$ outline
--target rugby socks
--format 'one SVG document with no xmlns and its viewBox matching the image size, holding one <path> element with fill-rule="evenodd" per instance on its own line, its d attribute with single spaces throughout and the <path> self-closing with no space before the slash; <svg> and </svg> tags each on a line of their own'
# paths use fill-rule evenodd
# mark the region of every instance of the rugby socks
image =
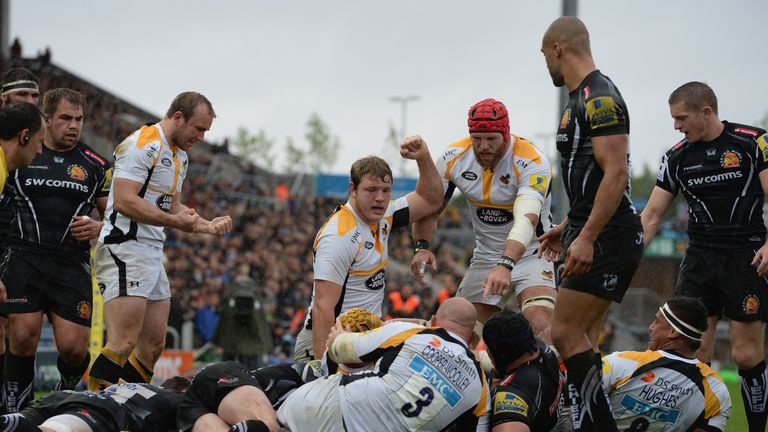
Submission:
<svg viewBox="0 0 768 432">
<path fill-rule="evenodd" d="M 228 432 L 269 432 L 269 429 L 266 424 L 259 420 L 246 420 L 237 423 L 231 426 Z"/>
<path fill-rule="evenodd" d="M 60 380 L 56 385 L 55 390 L 75 390 L 76 387 L 81 380 L 90 363 L 90 354 L 87 350 L 83 360 L 76 365 L 69 365 L 59 356 L 57 360 L 57 368 L 60 374 Z"/>
<path fill-rule="evenodd" d="M 101 350 L 99 355 L 91 367 L 88 379 L 88 390 L 93 391 L 99 391 L 117 383 L 127 359 L 126 357 L 106 347 Z"/>
<path fill-rule="evenodd" d="M 32 390 L 35 373 L 35 356 L 18 356 L 7 350 L 6 355 L 6 366 L 4 370 L 3 397 L 5 404 L 8 413 L 16 413 L 25 407 L 33 399 L 34 395 Z"/>
<path fill-rule="evenodd" d="M 572 356 L 564 361 L 566 367 L 569 384 L 573 384 L 581 397 L 581 403 L 571 407 L 574 420 L 574 431 L 584 431 L 607 432 L 618 431 L 608 400 L 602 388 L 602 361 L 599 353 L 595 353 L 592 349 Z"/>
<path fill-rule="evenodd" d="M 11 414 L 0 416 L 0 431 L 5 432 L 38 432 L 41 430 L 30 421 L 18 413 Z"/>
<path fill-rule="evenodd" d="M 150 383 L 153 375 L 152 370 L 141 363 L 135 355 L 135 352 L 132 352 L 129 357 L 127 362 L 124 365 L 120 377 L 123 381 L 130 383 Z"/>
<path fill-rule="evenodd" d="M 766 399 L 768 396 L 768 375 L 766 372 L 766 362 L 764 361 L 747 370 L 739 370 L 738 372 L 741 377 L 741 390 L 749 431 L 765 431 L 768 412 L 766 409 Z"/>
</svg>

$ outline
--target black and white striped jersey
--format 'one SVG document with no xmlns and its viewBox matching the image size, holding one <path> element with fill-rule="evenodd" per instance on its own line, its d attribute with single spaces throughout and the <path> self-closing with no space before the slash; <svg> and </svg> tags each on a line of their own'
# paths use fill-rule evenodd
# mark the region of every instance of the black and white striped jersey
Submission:
<svg viewBox="0 0 768 432">
<path fill-rule="evenodd" d="M 78 241 L 72 235 L 68 227 L 75 216 L 89 215 L 95 206 L 97 197 L 107 197 L 111 184 L 111 164 L 84 143 L 78 142 L 73 149 L 63 152 L 54 151 L 43 145 L 42 154 L 36 155 L 28 168 L 11 172 L 9 185 L 13 188 L 16 216 L 11 232 L 11 242 L 13 247 L 35 251 L 47 251 L 71 255 L 83 254 L 87 256 L 90 246 L 89 241 Z"/>
<path fill-rule="evenodd" d="M 730 248 L 759 247 L 765 240 L 766 229 L 763 220 L 763 208 L 764 194 L 759 178 L 759 173 L 768 168 L 768 155 L 757 142 L 766 142 L 766 131 L 752 126 L 724 122 L 723 132 L 712 141 L 691 143 L 684 139 L 668 150 L 663 157 L 657 177 L 657 186 L 673 194 L 682 193 L 688 204 L 689 225 L 688 230 L 691 246 Z"/>
<path fill-rule="evenodd" d="M 581 227 L 585 224 L 591 212 L 599 186 L 605 175 L 595 159 L 592 141 L 594 137 L 629 134 L 630 122 L 627 107 L 619 91 L 610 79 L 599 71 L 595 70 L 586 76 L 580 85 L 569 94 L 569 100 L 564 108 L 561 120 L 556 137 L 557 148 L 561 156 L 561 174 L 569 200 L 570 208 L 568 215 L 570 224 Z M 640 227 L 640 221 L 632 202 L 630 182 L 628 178 L 621 202 L 606 226 Z M 631 173 L 630 156 L 627 152 L 627 163 Z"/>
</svg>

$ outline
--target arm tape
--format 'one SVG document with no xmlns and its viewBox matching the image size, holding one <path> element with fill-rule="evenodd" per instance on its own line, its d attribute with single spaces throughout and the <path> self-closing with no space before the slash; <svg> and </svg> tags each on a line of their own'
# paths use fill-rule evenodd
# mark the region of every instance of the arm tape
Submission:
<svg viewBox="0 0 768 432">
<path fill-rule="evenodd" d="M 525 195 L 518 195 L 515 200 L 513 210 L 514 223 L 508 235 L 507 239 L 517 241 L 527 248 L 535 235 L 534 227 L 529 219 L 524 215 L 529 214 L 540 215 L 542 204 L 538 199 Z"/>
<path fill-rule="evenodd" d="M 331 345 L 328 349 L 328 354 L 331 359 L 337 363 L 362 363 L 362 360 L 357 355 L 355 344 L 358 334 L 354 333 L 344 333 L 337 336 Z"/>
</svg>

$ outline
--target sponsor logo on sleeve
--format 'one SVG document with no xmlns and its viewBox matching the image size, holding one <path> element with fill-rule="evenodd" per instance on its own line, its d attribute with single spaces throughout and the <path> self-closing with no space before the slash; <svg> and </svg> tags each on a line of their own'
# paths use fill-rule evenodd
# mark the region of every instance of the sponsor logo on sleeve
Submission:
<svg viewBox="0 0 768 432">
<path fill-rule="evenodd" d="M 758 131 L 751 129 L 740 127 L 734 128 L 735 132 L 751 135 L 753 137 L 757 137 L 758 133 Z"/>
<path fill-rule="evenodd" d="M 741 164 L 741 156 L 739 153 L 732 150 L 728 150 L 721 155 L 720 159 L 720 163 L 723 168 L 738 168 Z"/>
<path fill-rule="evenodd" d="M 588 101 L 586 104 L 587 114 L 591 128 L 594 129 L 613 126 L 619 124 L 619 119 L 616 105 L 612 97 L 608 96 L 600 96 Z"/>
<path fill-rule="evenodd" d="M 768 132 L 757 139 L 757 143 L 762 155 L 763 161 L 764 162 L 768 162 Z"/>
<path fill-rule="evenodd" d="M 172 165 L 172 161 L 168 158 L 162 158 L 161 163 L 166 167 L 171 167 Z"/>
<path fill-rule="evenodd" d="M 169 213 L 171 209 L 172 199 L 173 201 L 173 195 L 162 194 L 157 197 L 156 204 L 159 209 L 167 213 Z"/>
<path fill-rule="evenodd" d="M 381 290 L 385 285 L 385 269 L 381 269 L 370 277 L 365 281 L 365 285 L 368 289 L 376 291 Z"/>
<path fill-rule="evenodd" d="M 530 180 L 529 185 L 531 189 L 539 193 L 543 197 L 545 197 L 548 186 L 548 181 L 547 177 L 542 175 L 535 174 L 530 176 Z"/>
<path fill-rule="evenodd" d="M 499 391 L 494 397 L 493 410 L 494 414 L 499 413 L 509 413 L 516 414 L 527 417 L 529 408 L 527 403 L 521 397 L 514 393 Z"/>
</svg>

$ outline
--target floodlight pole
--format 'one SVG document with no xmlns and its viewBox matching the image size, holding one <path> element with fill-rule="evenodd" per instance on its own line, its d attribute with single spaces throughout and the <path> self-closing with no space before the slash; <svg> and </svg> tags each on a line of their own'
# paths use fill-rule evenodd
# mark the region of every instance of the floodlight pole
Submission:
<svg viewBox="0 0 768 432">
<path fill-rule="evenodd" d="M 418 95 L 412 95 L 403 97 L 399 96 L 393 96 L 388 99 L 392 102 L 400 103 L 401 109 L 401 120 L 400 139 L 401 141 L 405 138 L 407 129 L 407 107 L 408 103 L 416 101 L 420 99 Z"/>
</svg>

